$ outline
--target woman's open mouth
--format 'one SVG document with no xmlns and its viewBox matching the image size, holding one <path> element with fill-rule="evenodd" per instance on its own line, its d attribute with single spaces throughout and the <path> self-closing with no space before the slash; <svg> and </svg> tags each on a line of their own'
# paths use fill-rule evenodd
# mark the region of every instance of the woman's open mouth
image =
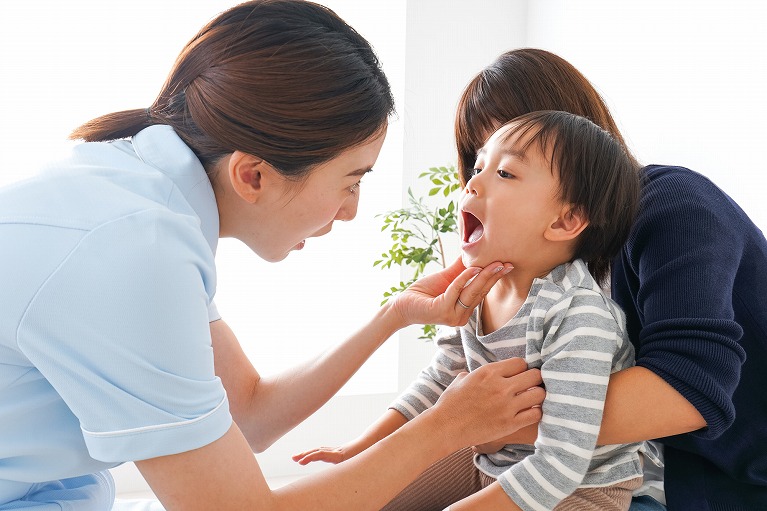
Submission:
<svg viewBox="0 0 767 511">
<path fill-rule="evenodd" d="M 462 211 L 463 227 L 463 239 L 464 245 L 475 243 L 477 241 L 482 237 L 484 230 L 482 223 L 476 216 L 464 210 Z"/>
</svg>

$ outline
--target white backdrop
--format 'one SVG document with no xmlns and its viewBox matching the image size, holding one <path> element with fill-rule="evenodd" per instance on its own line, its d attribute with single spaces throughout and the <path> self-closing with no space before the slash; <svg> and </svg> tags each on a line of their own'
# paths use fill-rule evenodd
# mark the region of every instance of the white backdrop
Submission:
<svg viewBox="0 0 767 511">
<path fill-rule="evenodd" d="M 355 329 L 377 307 L 381 294 L 400 275 L 372 268 L 372 262 L 389 242 L 378 230 L 377 214 L 399 206 L 407 185 L 419 189 L 415 176 L 426 167 L 453 162 L 452 120 L 458 95 L 468 80 L 504 50 L 535 45 L 556 52 L 576 65 L 603 93 L 627 139 L 642 161 L 685 165 L 707 175 L 738 201 L 764 231 L 767 227 L 765 162 L 760 151 L 767 136 L 767 72 L 767 4 L 758 0 L 579 0 L 450 0 L 325 0 L 374 44 L 394 88 L 399 116 L 393 123 L 376 170 L 364 180 L 358 220 L 337 227 L 329 237 L 310 241 L 303 251 L 274 266 L 247 254 L 238 243 L 224 240 L 220 246 L 218 307 L 238 334 L 260 372 L 274 372 L 325 347 Z M 4 81 L 0 93 L 0 152 L 3 156 L 0 185 L 30 175 L 38 163 L 68 146 L 63 138 L 79 123 L 106 112 L 149 105 L 180 48 L 206 20 L 233 2 L 218 0 L 202 2 L 136 0 L 130 3 L 93 0 L 1 2 L 0 61 Z M 380 413 L 391 395 L 405 385 L 432 354 L 433 347 L 418 340 L 415 328 L 386 345 L 329 406 L 258 458 L 270 477 L 307 473 L 287 460 L 289 454 L 320 443 L 329 444 L 349 439 Z M 129 466 L 117 471 L 122 492 L 141 488 Z"/>
<path fill-rule="evenodd" d="M 547 0 L 529 2 L 528 45 L 543 47 L 561 55 L 578 67 L 603 93 L 629 143 L 643 162 L 682 165 L 705 174 L 735 199 L 763 231 L 767 230 L 767 164 L 761 155 L 767 135 L 767 3 L 760 0 L 651 0 L 635 1 L 583 0 L 577 2 Z"/>
</svg>

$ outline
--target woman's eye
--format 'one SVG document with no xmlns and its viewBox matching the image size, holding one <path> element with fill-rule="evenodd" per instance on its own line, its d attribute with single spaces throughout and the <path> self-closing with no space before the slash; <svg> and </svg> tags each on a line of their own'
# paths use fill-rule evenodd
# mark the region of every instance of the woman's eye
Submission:
<svg viewBox="0 0 767 511">
<path fill-rule="evenodd" d="M 361 184 L 361 180 L 357 182 L 349 188 L 349 192 L 353 195 L 356 195 L 359 191 Z"/>
</svg>

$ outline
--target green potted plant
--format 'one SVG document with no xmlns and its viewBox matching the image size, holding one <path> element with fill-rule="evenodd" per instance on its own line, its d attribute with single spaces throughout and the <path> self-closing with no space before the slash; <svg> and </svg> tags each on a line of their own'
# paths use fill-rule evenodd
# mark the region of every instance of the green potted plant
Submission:
<svg viewBox="0 0 767 511">
<path fill-rule="evenodd" d="M 384 293 L 382 304 L 403 291 L 423 274 L 431 263 L 446 268 L 444 241 L 445 234 L 457 232 L 456 207 L 455 203 L 451 198 L 451 194 L 461 188 L 457 172 L 454 166 L 432 167 L 419 175 L 419 179 L 426 179 L 431 183 L 427 198 L 414 196 L 412 189 L 408 188 L 408 206 L 379 215 L 383 220 L 382 231 L 389 231 L 393 244 L 373 265 L 382 268 L 389 268 L 393 265 L 411 268 L 412 274 L 408 280 L 404 280 Z M 437 332 L 435 325 L 423 325 L 420 339 L 433 340 Z"/>
</svg>

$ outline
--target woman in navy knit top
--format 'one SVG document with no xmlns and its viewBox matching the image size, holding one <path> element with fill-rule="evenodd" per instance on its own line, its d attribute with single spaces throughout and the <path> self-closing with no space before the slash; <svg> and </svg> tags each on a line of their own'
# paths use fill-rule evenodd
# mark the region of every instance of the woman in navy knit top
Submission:
<svg viewBox="0 0 767 511">
<path fill-rule="evenodd" d="M 744 511 L 767 510 L 767 313 L 767 240 L 739 206 L 704 176 L 682 167 L 652 165 L 645 167 L 641 209 L 627 244 L 614 262 L 612 272 L 612 296 L 626 312 L 628 333 L 637 353 L 637 365 L 612 375 L 599 439 L 600 445 L 658 439 L 665 454 L 665 498 L 668 511 Z M 520 49 L 503 54 L 469 83 L 459 103 L 456 124 L 459 166 L 464 184 L 470 177 L 476 151 L 496 128 L 517 116 L 536 110 L 562 110 L 585 116 L 623 140 L 602 98 L 582 74 L 561 58 L 544 50 Z M 533 442 L 537 428 L 532 427 L 500 442 Z M 632 510 L 664 508 L 647 496 L 635 500 Z"/>
</svg>

